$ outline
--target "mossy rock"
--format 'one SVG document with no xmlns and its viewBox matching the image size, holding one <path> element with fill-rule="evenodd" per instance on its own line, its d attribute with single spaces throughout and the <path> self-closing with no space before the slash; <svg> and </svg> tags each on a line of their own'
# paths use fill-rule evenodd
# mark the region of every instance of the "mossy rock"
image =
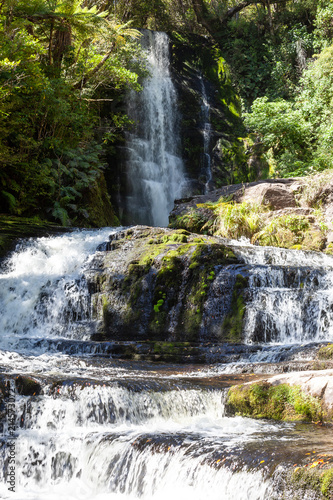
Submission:
<svg viewBox="0 0 333 500">
<path fill-rule="evenodd" d="M 325 469 L 321 469 L 305 467 L 298 467 L 290 476 L 288 482 L 288 486 L 290 486 L 293 492 L 293 498 L 296 500 L 303 500 L 307 494 L 311 494 L 311 498 L 314 498 L 313 494 L 316 493 L 316 499 L 327 500 L 331 500 L 333 493 L 333 468 Z"/>
<path fill-rule="evenodd" d="M 38 218 L 31 218 L 12 216 L 4 215 L 0 215 L 0 258 L 4 257 L 9 251 L 13 250 L 18 239 L 30 237 L 36 237 L 68 231 L 69 229 L 51 223 L 47 221 L 43 221 Z"/>
<path fill-rule="evenodd" d="M 239 342 L 242 340 L 242 336 L 244 317 L 246 309 L 244 297 L 244 291 L 248 286 L 248 278 L 240 274 L 237 274 L 233 290 L 230 312 L 226 316 L 221 327 L 221 340 L 232 342 Z"/>
<path fill-rule="evenodd" d="M 318 359 L 323 360 L 333 360 L 333 344 L 329 344 L 326 346 L 322 346 L 319 350 L 317 354 Z"/>
<path fill-rule="evenodd" d="M 217 239 L 204 236 L 199 237 L 184 230 L 175 230 L 155 228 L 147 228 L 139 226 L 123 233 L 115 246 L 111 240 L 112 251 L 105 255 L 105 269 L 119 258 L 121 271 L 117 271 L 116 275 L 103 271 L 93 281 L 92 285 L 96 291 L 96 296 L 93 301 L 93 313 L 100 322 L 99 331 L 94 335 L 94 340 L 139 340 L 148 339 L 153 340 L 198 342 L 204 308 L 210 287 L 214 281 L 216 273 L 225 265 L 239 263 L 231 248 L 219 243 Z M 214 332 L 214 340 L 217 340 Z"/>
<path fill-rule="evenodd" d="M 255 418 L 263 418 L 276 420 L 293 421 L 321 421 L 323 414 L 322 403 L 320 399 L 306 394 L 297 386 L 291 386 L 287 384 L 272 385 L 267 382 L 263 381 L 257 383 L 238 386 L 234 386 L 229 390 L 226 407 L 229 414 L 235 414 Z"/>
</svg>

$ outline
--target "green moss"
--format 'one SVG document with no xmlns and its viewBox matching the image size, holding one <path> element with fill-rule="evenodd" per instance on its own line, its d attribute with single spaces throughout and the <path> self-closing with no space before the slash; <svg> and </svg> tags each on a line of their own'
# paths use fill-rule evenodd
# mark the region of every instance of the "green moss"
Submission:
<svg viewBox="0 0 333 500">
<path fill-rule="evenodd" d="M 317 357 L 322 360 L 326 360 L 333 359 L 333 344 L 329 344 L 326 346 L 324 346 L 320 348 L 318 352 Z"/>
<path fill-rule="evenodd" d="M 297 386 L 290 386 L 287 384 L 282 384 L 274 386 L 266 382 L 258 382 L 260 383 L 238 386 L 234 386 L 229 390 L 227 403 L 228 411 L 245 416 L 256 418 L 265 418 L 277 420 L 295 421 L 299 420 L 306 421 L 318 421 L 322 420 L 322 405 L 319 399 L 306 394 Z"/>
<path fill-rule="evenodd" d="M 86 227 L 92 226 L 93 227 L 120 226 L 120 222 L 114 212 L 110 197 L 108 193 L 105 178 L 102 173 L 97 180 L 91 185 L 89 187 L 83 195 L 83 199 L 85 200 L 85 208 L 88 216 L 87 218 L 79 217 L 75 221 L 76 225 L 80 225 Z"/>
<path fill-rule="evenodd" d="M 333 244 L 331 243 L 329 243 L 326 248 L 325 251 L 325 253 L 329 255 L 333 255 Z"/>
<path fill-rule="evenodd" d="M 214 224 L 216 217 L 213 211 L 199 208 L 190 208 L 189 211 L 182 215 L 170 219 L 169 228 L 182 228 L 191 232 L 194 233 L 213 234 L 212 228 Z"/>
<path fill-rule="evenodd" d="M 181 283 L 180 277 L 183 269 L 183 264 L 180 258 L 176 256 L 168 256 L 168 254 L 162 259 L 162 265 L 157 274 L 155 284 L 153 299 L 153 309 L 149 327 L 152 332 L 156 334 L 161 334 L 165 332 L 168 313 L 174 305 L 176 305 L 180 289 Z"/>
<path fill-rule="evenodd" d="M 226 316 L 222 324 L 221 331 L 221 338 L 225 341 L 237 342 L 242 340 L 243 321 L 246 308 L 244 300 L 244 290 L 248 285 L 248 278 L 241 276 L 243 275 L 237 274 L 236 279 L 233 291 L 230 312 Z"/>
<path fill-rule="evenodd" d="M 322 495 L 320 498 L 324 499 L 331 500 L 332 496 L 333 484 L 333 469 L 322 470 L 318 470 L 314 468 L 301 467 L 292 473 L 290 481 L 293 487 L 300 493 L 302 492 L 303 494 L 310 490 Z"/>
</svg>

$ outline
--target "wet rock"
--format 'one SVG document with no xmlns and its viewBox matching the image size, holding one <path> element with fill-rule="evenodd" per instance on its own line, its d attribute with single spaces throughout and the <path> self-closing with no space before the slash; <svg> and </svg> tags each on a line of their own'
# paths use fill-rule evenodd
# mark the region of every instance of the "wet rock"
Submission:
<svg viewBox="0 0 333 500">
<path fill-rule="evenodd" d="M 87 274 L 88 287 L 92 294 L 93 319 L 96 320 L 96 330 L 92 338 L 96 341 L 109 340 L 162 340 L 176 342 L 222 341 L 224 335 L 221 326 L 226 315 L 231 311 L 235 317 L 238 313 L 233 306 L 238 300 L 231 301 L 234 287 L 240 288 L 236 278 L 241 272 L 237 267 L 238 261 L 230 247 L 226 246 L 220 239 L 188 233 L 187 231 L 137 226 L 120 233 L 117 239 L 112 239 L 107 251 L 101 251 L 91 263 L 91 269 Z M 239 319 L 233 335 L 233 341 L 241 341 L 242 329 L 242 314 Z M 225 304 L 218 314 L 220 304 Z M 215 281 L 221 285 L 213 287 Z M 223 279 L 219 280 L 222 272 Z"/>
<path fill-rule="evenodd" d="M 313 419 L 315 414 L 317 415 L 316 420 L 333 421 L 333 369 L 327 369 L 326 370 L 291 372 L 287 374 L 281 374 L 262 379 L 260 383 L 266 391 L 271 392 L 270 397 L 274 397 L 274 388 L 285 387 L 287 392 L 293 389 L 300 391 L 301 398 L 304 403 L 304 409 L 307 403 L 306 395 L 310 396 L 308 402 L 310 406 L 308 418 Z M 238 411 L 244 415 L 250 415 L 246 409 L 248 406 L 247 400 L 251 397 L 251 391 L 257 391 L 255 384 L 248 383 L 243 386 L 235 387 L 230 394 L 234 393 L 236 397 L 234 404 L 231 402 L 230 411 Z M 268 395 L 264 399 L 263 407 L 267 404 L 267 411 L 270 411 Z M 302 404 L 297 403 L 296 411 L 303 411 Z M 263 413 L 257 416 L 265 418 L 268 415 L 263 408 Z M 251 414 L 256 415 L 255 405 L 252 410 L 248 409 Z M 283 408 L 281 415 L 275 418 L 283 418 L 284 410 Z"/>
</svg>

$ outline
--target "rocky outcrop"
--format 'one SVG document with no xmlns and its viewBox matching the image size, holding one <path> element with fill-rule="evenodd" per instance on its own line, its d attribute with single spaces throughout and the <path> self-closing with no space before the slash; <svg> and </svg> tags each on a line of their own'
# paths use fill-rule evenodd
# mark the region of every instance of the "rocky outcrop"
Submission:
<svg viewBox="0 0 333 500">
<path fill-rule="evenodd" d="M 171 69 L 177 92 L 178 104 L 181 118 L 180 123 L 180 133 L 182 140 L 182 157 L 184 161 L 187 175 L 192 181 L 193 192 L 205 192 L 206 188 L 210 190 L 231 182 L 248 180 L 248 171 L 244 143 L 238 138 L 247 134 L 241 119 L 241 107 L 239 98 L 235 92 L 228 66 L 221 52 L 204 37 L 192 35 L 187 39 L 176 33 L 170 34 L 171 42 Z M 209 139 L 205 149 L 205 135 L 208 131 L 205 127 L 205 120 L 209 121 Z M 207 155 L 209 155 L 210 175 L 207 171 Z M 205 118 L 205 106 L 208 110 Z"/>
<path fill-rule="evenodd" d="M 137 226 L 117 234 L 107 246 L 106 251 L 101 251 L 92 263 L 92 269 L 88 274 L 88 283 L 92 298 L 94 318 L 98 320 L 98 328 L 93 337 L 96 340 L 112 339 L 117 340 L 158 340 L 190 342 L 234 340 L 239 341 L 241 337 L 244 308 L 235 306 L 236 302 L 241 306 L 242 290 L 248 281 L 240 274 L 242 265 L 229 246 L 225 245 L 221 239 L 191 234 L 183 230 L 178 231 L 142 226 Z M 235 288 L 238 294 L 233 295 Z"/>
<path fill-rule="evenodd" d="M 1 215 L 0 218 L 0 261 L 9 251 L 14 250 L 17 240 L 21 238 L 28 237 L 46 236 L 46 235 L 59 233 L 68 231 L 69 229 L 51 223 L 28 218 L 5 215 Z"/>
<path fill-rule="evenodd" d="M 196 209 L 200 205 L 207 203 L 216 203 L 219 199 L 223 198 L 240 203 L 244 201 L 272 206 L 275 209 L 290 207 L 296 207 L 296 203 L 294 194 L 296 185 L 299 189 L 300 183 L 300 179 L 270 179 L 247 183 L 226 185 L 220 188 L 203 195 L 199 195 L 179 200 L 175 200 L 175 204 L 174 208 L 170 214 L 170 222 L 176 218 L 183 215 L 192 209 Z"/>
<path fill-rule="evenodd" d="M 248 202 L 255 203 L 269 207 L 272 210 L 278 210 L 291 207 L 296 207 L 296 202 L 294 194 L 289 187 L 279 182 L 271 184 L 272 183 L 264 182 L 260 184 L 249 185 L 243 189 L 243 193 L 236 193 L 234 197 L 235 201 L 240 202 Z"/>
<path fill-rule="evenodd" d="M 245 236 L 251 239 L 251 242 L 257 245 L 309 250 L 324 251 L 331 254 L 333 250 L 333 226 L 332 222 L 333 206 L 333 174 L 329 171 L 311 177 L 284 179 L 271 179 L 249 183 L 224 186 L 208 194 L 185 199 L 177 200 L 169 218 L 170 222 L 169 227 L 193 230 L 197 232 L 234 238 Z M 243 207 L 244 223 L 239 222 L 236 233 L 232 234 L 232 210 L 238 211 L 237 207 Z M 231 215 L 229 219 L 230 229 L 229 233 L 223 232 L 220 222 L 228 210 Z M 252 226 L 250 232 L 245 217 L 251 217 L 252 213 L 256 217 L 258 223 Z"/>
<path fill-rule="evenodd" d="M 264 378 L 259 382 L 249 382 L 243 385 L 232 387 L 229 392 L 227 402 L 227 410 L 230 414 L 237 413 L 246 416 L 290 420 L 313 420 L 333 421 L 333 369 L 326 370 L 294 372 L 286 374 L 281 374 Z"/>
<path fill-rule="evenodd" d="M 310 371 L 302 372 L 298 372 L 282 375 L 277 375 L 269 379 L 269 382 L 274 386 L 282 384 L 287 384 L 293 386 L 299 386 L 301 390 L 315 398 L 319 398 L 323 405 L 323 409 L 325 414 L 324 418 L 333 419 L 333 369 L 329 370 Z"/>
</svg>

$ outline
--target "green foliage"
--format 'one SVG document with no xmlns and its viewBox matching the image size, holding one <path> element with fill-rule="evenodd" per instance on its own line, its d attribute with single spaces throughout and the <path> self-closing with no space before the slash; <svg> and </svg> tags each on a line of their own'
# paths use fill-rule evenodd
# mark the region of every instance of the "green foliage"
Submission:
<svg viewBox="0 0 333 500">
<path fill-rule="evenodd" d="M 273 246 L 285 248 L 291 248 L 318 251 L 322 250 L 325 244 L 325 228 L 321 229 L 313 228 L 306 217 L 295 215 L 286 215 L 279 217 L 273 218 L 263 229 L 253 236 L 252 243 L 267 246 Z"/>
<path fill-rule="evenodd" d="M 306 120 L 302 109 L 298 108 L 290 102 L 283 100 L 278 100 L 270 103 L 267 96 L 255 100 L 251 109 L 251 113 L 245 114 L 245 124 L 253 131 L 257 133 L 263 144 L 264 150 L 274 159 L 276 175 L 281 177 L 293 175 L 301 175 L 310 170 L 312 153 L 310 148 L 313 141 L 314 130 L 310 123 Z"/>
<path fill-rule="evenodd" d="M 275 174 L 282 177 L 302 175 L 333 167 L 332 145 L 333 133 L 332 113 L 333 93 L 333 46 L 324 49 L 314 62 L 310 64 L 300 80 L 300 85 L 295 96 L 294 102 L 279 100 L 270 103 L 267 97 L 257 99 L 253 104 L 251 112 L 245 115 L 245 123 L 251 130 L 255 131 L 262 140 L 266 153 L 273 161 L 275 165 Z"/>
<path fill-rule="evenodd" d="M 329 344 L 326 346 L 324 346 L 319 349 L 318 354 L 318 358 L 327 360 L 329 359 L 333 359 L 333 344 Z"/>
<path fill-rule="evenodd" d="M 254 203 L 242 202 L 244 203 L 222 202 L 216 207 L 217 215 L 217 219 L 215 224 L 216 230 L 215 234 L 227 238 L 237 239 L 243 236 L 250 238 L 264 226 L 262 215 L 265 211 L 264 207 Z"/>
<path fill-rule="evenodd" d="M 333 470 L 332 468 L 324 470 L 321 468 L 318 470 L 311 467 L 297 467 L 295 471 L 292 473 L 291 480 L 292 485 L 294 485 L 296 489 L 299 494 L 303 495 L 310 491 L 313 492 L 317 492 L 320 496 L 320 492 L 322 494 L 321 498 L 331 500 L 331 494 L 333 486 Z"/>
<path fill-rule="evenodd" d="M 88 7 L 80 0 L 71 1 L 21 0 L 14 2 L 7 0 L 2 2 L 0 42 L 2 48 L 0 65 L 0 210 L 18 215 L 30 215 L 39 214 L 67 225 L 84 221 L 89 226 L 89 207 L 85 202 L 86 195 L 103 177 L 104 162 L 101 142 L 110 149 L 128 120 L 124 114 L 119 112 L 111 114 L 104 127 L 105 135 L 96 142 L 95 131 L 100 121 L 100 106 L 98 102 L 106 96 L 116 97 L 130 87 L 137 90 L 141 87 L 137 83 L 140 61 L 140 48 L 132 41 L 141 35 L 127 24 L 120 24 L 105 11 L 98 10 L 94 5 Z M 109 200 L 105 199 L 105 211 L 109 206 Z"/>
</svg>

